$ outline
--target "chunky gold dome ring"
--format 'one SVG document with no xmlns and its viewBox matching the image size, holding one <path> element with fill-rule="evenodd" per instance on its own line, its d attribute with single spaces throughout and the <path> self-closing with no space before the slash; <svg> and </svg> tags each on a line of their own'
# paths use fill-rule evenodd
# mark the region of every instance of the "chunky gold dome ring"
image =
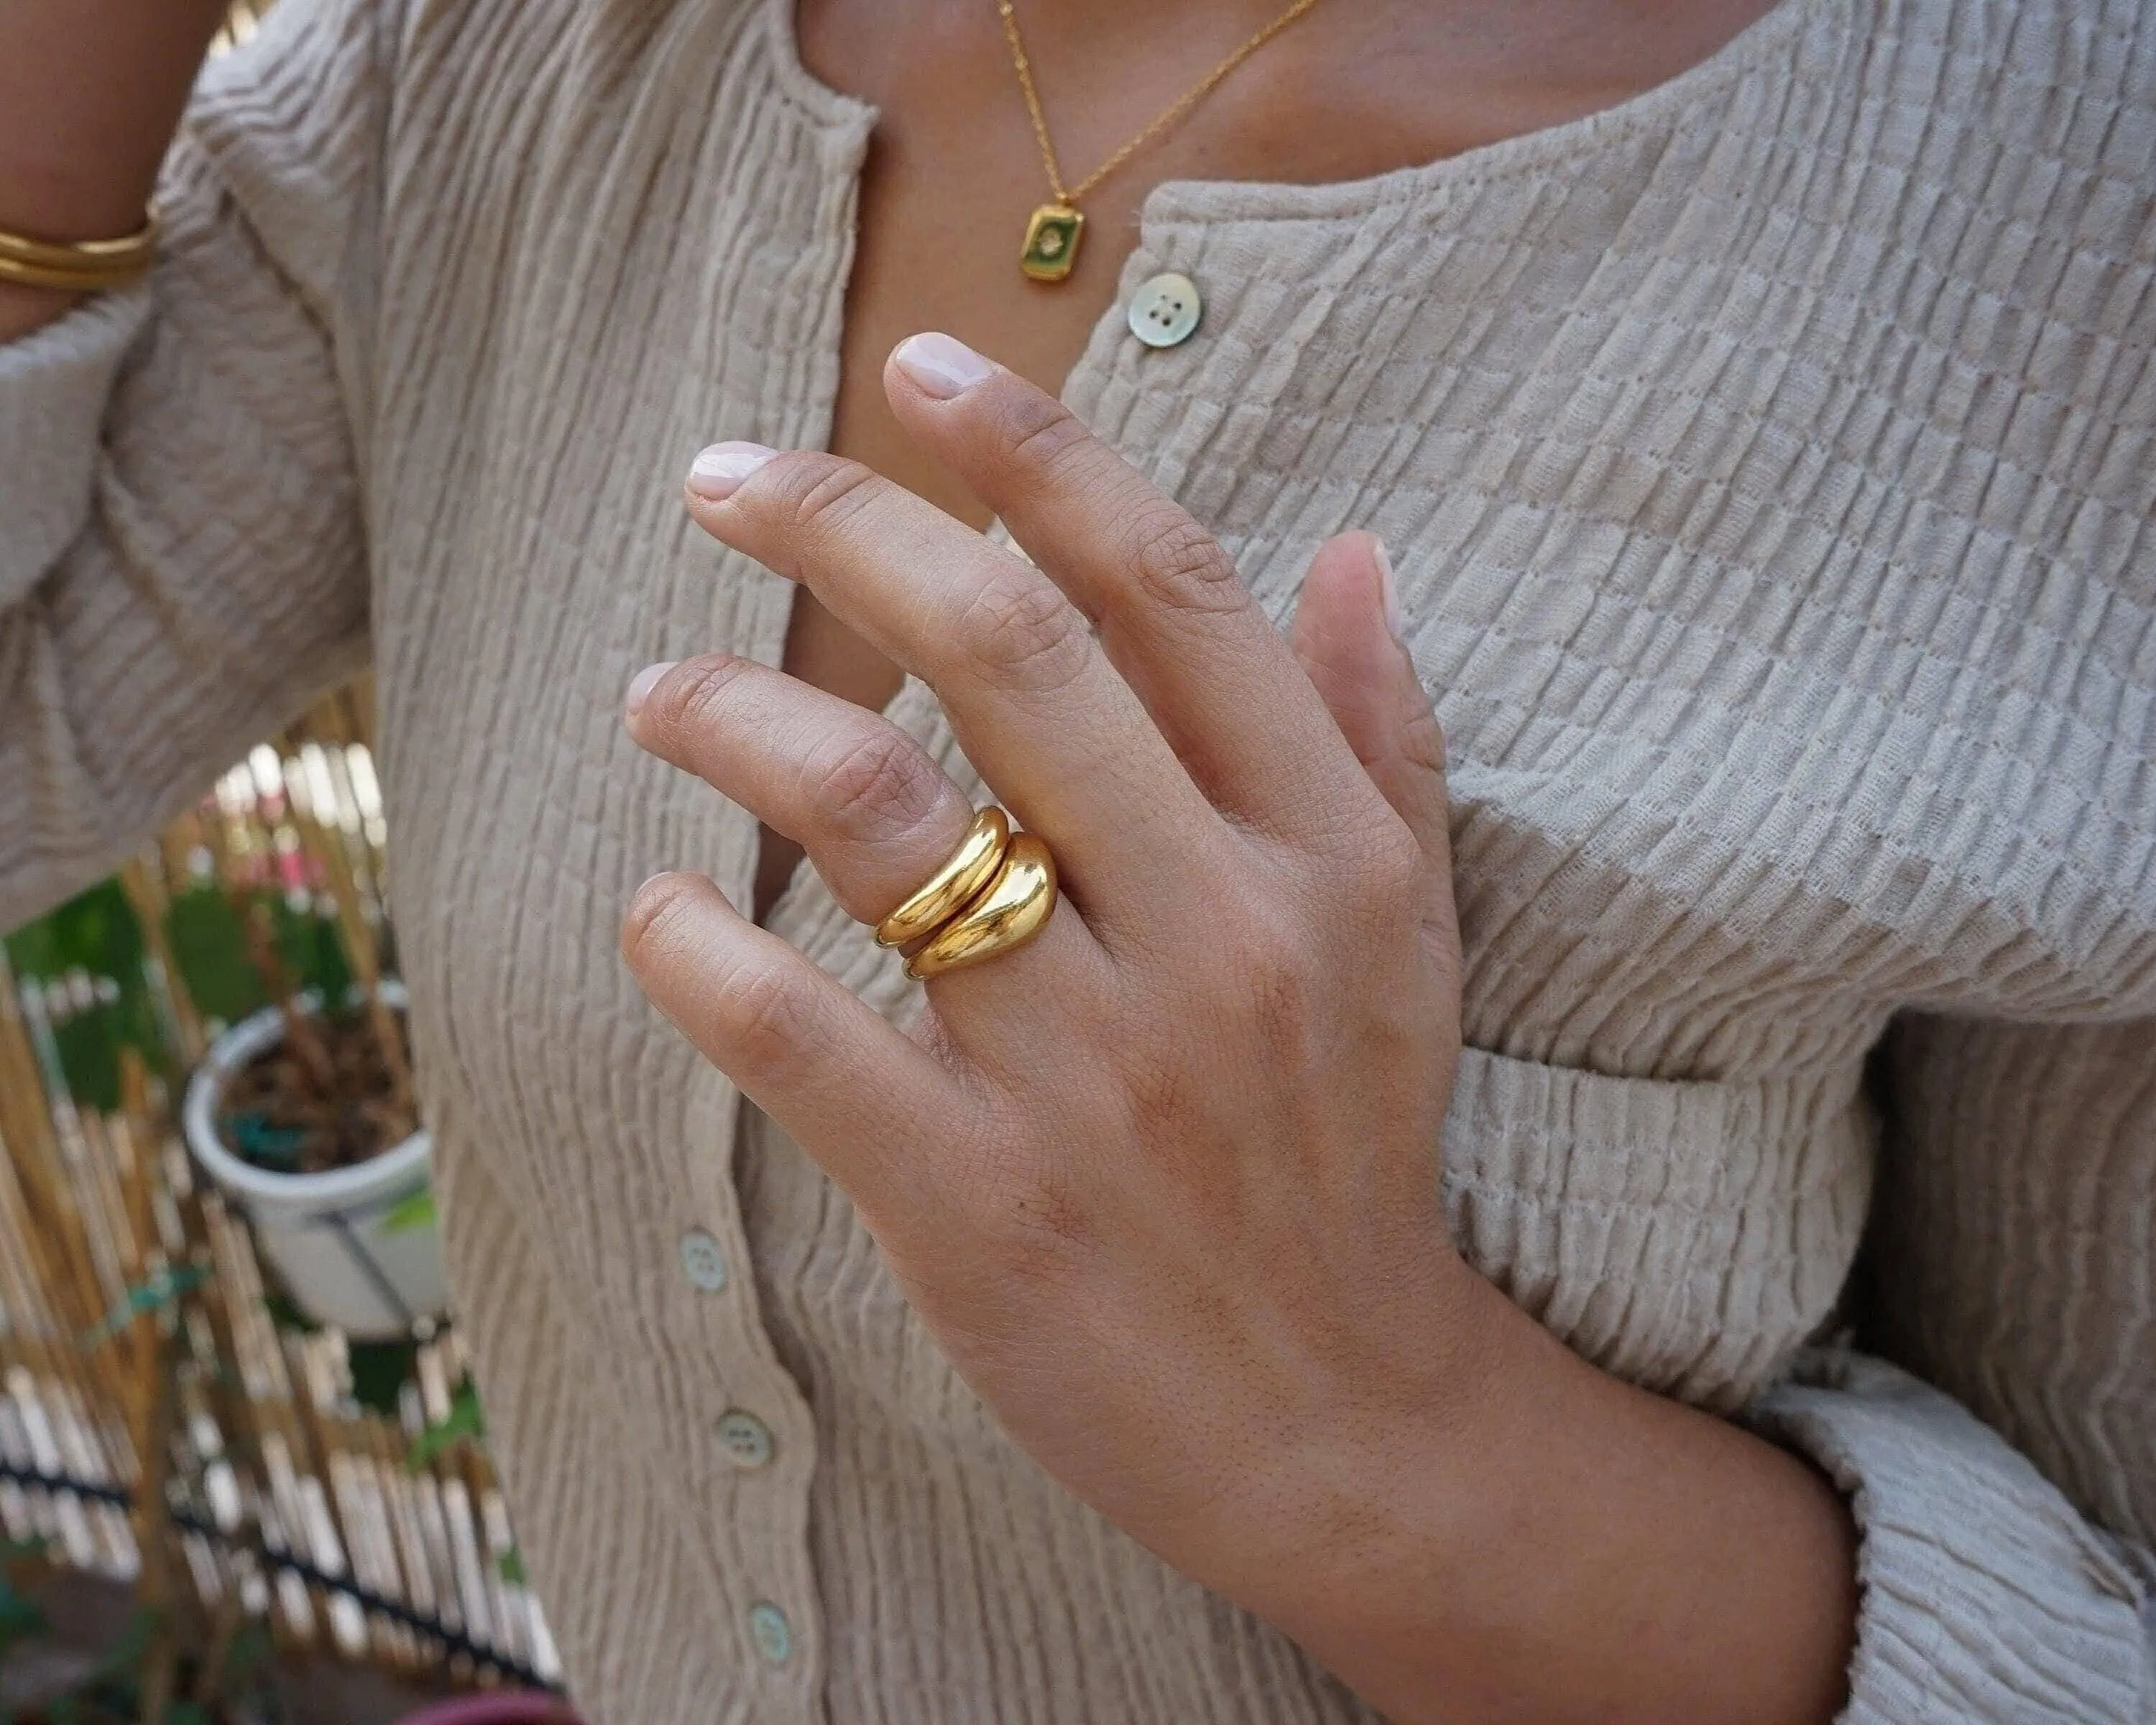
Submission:
<svg viewBox="0 0 2156 1725">
<path fill-rule="evenodd" d="M 1045 924 L 1055 906 L 1057 879 L 1052 856 L 1043 841 L 1028 834 L 1014 836 L 1004 811 L 993 805 L 978 811 L 953 854 L 876 928 L 875 939 L 883 946 L 911 948 L 906 965 L 908 975 L 921 980 L 983 961 L 1026 943 Z"/>
<path fill-rule="evenodd" d="M 933 932 L 976 896 L 993 877 L 1002 862 L 1011 836 L 1008 819 L 1001 809 L 993 805 L 978 810 L 954 852 L 931 876 L 878 926 L 875 937 L 879 944 L 890 947 L 902 947 Z"/>
<path fill-rule="evenodd" d="M 1034 835 L 1022 833 L 1012 837 L 998 872 L 981 894 L 940 928 L 907 959 L 906 971 L 915 979 L 926 979 L 983 962 L 1024 946 L 1045 926 L 1055 907 L 1057 893 L 1056 870 L 1049 847 Z"/>
</svg>

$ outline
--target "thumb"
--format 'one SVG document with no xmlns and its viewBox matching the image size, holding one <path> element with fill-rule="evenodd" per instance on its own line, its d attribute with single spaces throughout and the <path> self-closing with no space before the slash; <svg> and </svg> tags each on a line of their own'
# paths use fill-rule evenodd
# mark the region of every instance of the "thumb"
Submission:
<svg viewBox="0 0 2156 1725">
<path fill-rule="evenodd" d="M 1433 708 L 1398 632 L 1398 607 L 1389 559 L 1381 542 L 1369 532 L 1356 531 L 1333 537 L 1318 549 L 1305 579 L 1290 636 L 1293 649 L 1370 778 L 1421 844 L 1441 889 L 1450 921 L 1450 872 L 1444 742 Z"/>
</svg>

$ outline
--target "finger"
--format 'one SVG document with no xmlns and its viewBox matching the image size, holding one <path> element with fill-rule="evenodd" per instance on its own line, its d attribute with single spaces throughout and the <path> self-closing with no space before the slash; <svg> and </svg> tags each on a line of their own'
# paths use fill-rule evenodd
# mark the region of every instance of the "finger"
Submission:
<svg viewBox="0 0 2156 1725">
<path fill-rule="evenodd" d="M 1294 651 L 1347 743 L 1378 790 L 1413 834 L 1430 864 L 1430 877 L 1445 921 L 1451 917 L 1449 812 L 1443 737 L 1429 696 L 1397 632 L 1397 603 L 1389 557 L 1381 542 L 1371 534 L 1353 531 L 1322 545 L 1304 581 L 1291 635 Z"/>
<path fill-rule="evenodd" d="M 700 875 L 677 873 L 658 875 L 638 890 L 625 917 L 620 944 L 624 958 L 643 991 L 703 1054 L 819 1162 L 865 1210 L 888 1214 L 934 1172 L 934 1147 L 970 1108 L 966 1091 L 953 1073 L 793 947 L 736 912 L 712 883 Z"/>
<path fill-rule="evenodd" d="M 645 671 L 629 689 L 626 722 L 639 746 L 702 779 L 773 829 L 802 845 L 835 899 L 854 917 L 873 925 L 886 916 L 955 850 L 972 818 L 972 805 L 935 760 L 910 736 L 883 716 L 773 668 L 732 655 L 714 655 Z"/>
<path fill-rule="evenodd" d="M 915 740 L 882 716 L 774 669 L 734 655 L 717 655 L 648 670 L 631 686 L 626 705 L 629 728 L 640 746 L 700 778 L 776 830 L 801 844 L 837 901 L 857 920 L 875 925 L 925 882 L 954 850 L 971 820 L 972 807 L 947 775 Z M 1061 906 L 1025 949 L 934 980 L 935 999 L 955 1045 L 968 1051 L 999 1040 L 1046 989 L 1060 999 L 1091 998 L 1106 985 L 1102 955 L 1081 917 Z"/>
<path fill-rule="evenodd" d="M 1244 820 L 1290 838 L 1322 834 L 1341 817 L 1330 793 L 1348 762 L 1305 675 L 1214 537 L 1045 392 L 938 333 L 901 342 L 886 368 L 886 389 L 896 413 L 914 439 L 952 468 L 1097 627 L 1101 644 L 1212 802 Z"/>
<path fill-rule="evenodd" d="M 1133 903 L 1172 848 L 1190 846 L 1219 821 L 1145 711 L 1101 651 L 1084 618 L 1034 566 L 859 464 L 813 451 L 777 454 L 735 444 L 706 451 L 691 475 L 689 506 L 706 531 L 783 575 L 804 582 L 840 619 L 937 691 L 965 752 L 1024 826 L 1049 840 L 1089 922 L 1106 906 Z"/>
</svg>

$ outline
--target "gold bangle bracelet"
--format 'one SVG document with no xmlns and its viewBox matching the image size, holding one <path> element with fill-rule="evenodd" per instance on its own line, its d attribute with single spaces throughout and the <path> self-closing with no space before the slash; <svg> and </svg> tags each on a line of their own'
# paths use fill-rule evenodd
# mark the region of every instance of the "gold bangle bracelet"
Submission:
<svg viewBox="0 0 2156 1725">
<path fill-rule="evenodd" d="M 69 243 L 44 242 L 0 228 L 0 280 L 26 286 L 92 291 L 118 286 L 139 279 L 153 263 L 162 224 L 154 211 L 135 233 L 117 239 Z"/>
<path fill-rule="evenodd" d="M 0 282 L 22 286 L 83 293 L 108 290 L 131 284 L 147 273 L 146 266 L 139 266 L 122 271 L 112 270 L 97 272 L 49 270 L 23 264 L 0 255 Z"/>
</svg>

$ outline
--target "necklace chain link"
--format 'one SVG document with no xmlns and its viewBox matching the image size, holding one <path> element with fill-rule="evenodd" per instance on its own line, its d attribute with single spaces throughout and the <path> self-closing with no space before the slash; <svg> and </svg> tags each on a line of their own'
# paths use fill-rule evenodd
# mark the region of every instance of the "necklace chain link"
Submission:
<svg viewBox="0 0 2156 1725">
<path fill-rule="evenodd" d="M 1050 183 L 1061 205 L 1072 207 L 1141 149 L 1176 123 L 1249 57 L 1313 8 L 1318 0 L 1295 0 L 1285 11 L 1236 48 L 1167 109 L 1075 186 L 1065 186 L 1011 0 L 997 0 L 998 8 Z"/>
</svg>

